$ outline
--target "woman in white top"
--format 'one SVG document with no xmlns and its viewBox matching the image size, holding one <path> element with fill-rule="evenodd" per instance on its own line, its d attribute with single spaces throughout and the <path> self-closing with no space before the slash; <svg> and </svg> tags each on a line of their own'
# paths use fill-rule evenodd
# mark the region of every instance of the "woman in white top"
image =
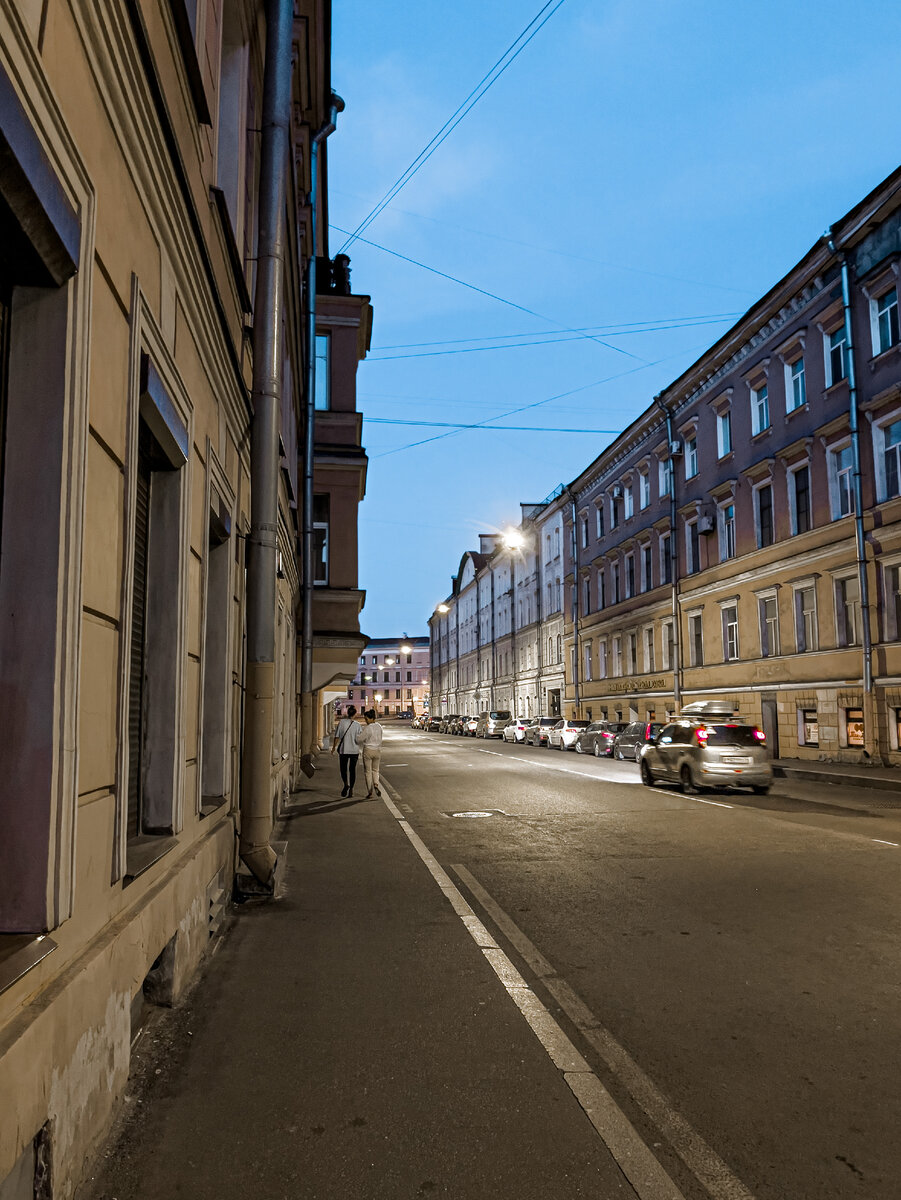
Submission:
<svg viewBox="0 0 901 1200">
<path fill-rule="evenodd" d="M 363 712 L 366 724 L 359 732 L 357 740 L 362 749 L 363 764 L 367 794 L 366 799 L 373 799 L 377 796 L 381 797 L 380 786 L 380 768 L 381 748 L 383 737 L 383 728 L 377 720 L 375 709 Z"/>
</svg>

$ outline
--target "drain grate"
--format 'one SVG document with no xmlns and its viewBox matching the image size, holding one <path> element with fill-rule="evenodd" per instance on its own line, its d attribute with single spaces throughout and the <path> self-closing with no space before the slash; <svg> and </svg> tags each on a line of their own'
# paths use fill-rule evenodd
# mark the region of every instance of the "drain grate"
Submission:
<svg viewBox="0 0 901 1200">
<path fill-rule="evenodd" d="M 465 810 L 454 812 L 445 812 L 443 815 L 450 818 L 488 818 L 507 815 L 501 810 Z"/>
</svg>

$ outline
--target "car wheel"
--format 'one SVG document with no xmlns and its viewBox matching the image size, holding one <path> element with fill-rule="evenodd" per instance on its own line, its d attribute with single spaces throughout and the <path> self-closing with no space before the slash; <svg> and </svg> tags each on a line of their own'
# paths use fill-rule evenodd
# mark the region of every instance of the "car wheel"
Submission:
<svg viewBox="0 0 901 1200">
<path fill-rule="evenodd" d="M 646 786 L 653 787 L 655 782 L 653 774 L 646 759 L 642 759 L 640 762 L 640 775 L 642 783 Z"/>
<path fill-rule="evenodd" d="M 584 752 L 581 742 L 578 739 L 575 743 L 575 752 L 578 754 L 583 754 Z"/>
<path fill-rule="evenodd" d="M 765 795 L 769 793 L 770 789 L 770 785 L 752 785 L 752 792 L 756 795 Z"/>
<path fill-rule="evenodd" d="M 689 765 L 687 763 L 682 766 L 680 773 L 680 780 L 682 793 L 686 795 L 693 795 L 697 790 L 694 783 Z"/>
<path fill-rule="evenodd" d="M 633 753 L 634 760 L 637 764 L 640 759 L 640 747 L 636 744 Z"/>
<path fill-rule="evenodd" d="M 599 758 L 603 756 L 599 741 L 596 740 L 594 746 L 593 752 L 595 757 Z"/>
</svg>

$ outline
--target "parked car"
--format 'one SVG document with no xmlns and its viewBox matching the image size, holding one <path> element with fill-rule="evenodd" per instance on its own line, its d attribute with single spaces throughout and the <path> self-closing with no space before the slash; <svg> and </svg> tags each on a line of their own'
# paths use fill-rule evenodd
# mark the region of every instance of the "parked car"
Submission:
<svg viewBox="0 0 901 1200">
<path fill-rule="evenodd" d="M 532 719 L 525 732 L 525 743 L 538 746 L 548 745 L 548 737 L 550 730 L 558 723 L 559 717 L 543 717 L 539 716 Z"/>
<path fill-rule="evenodd" d="M 550 729 L 548 735 L 548 745 L 564 751 L 573 747 L 580 732 L 591 724 L 586 720 L 574 720 L 565 718 L 557 721 Z"/>
<path fill-rule="evenodd" d="M 478 723 L 478 718 L 474 716 L 466 717 L 462 729 L 462 735 L 475 737 Z"/>
<path fill-rule="evenodd" d="M 448 720 L 447 732 L 458 737 L 462 732 L 464 723 L 467 719 L 465 715 L 458 715 Z"/>
<path fill-rule="evenodd" d="M 449 714 L 442 716 L 439 731 L 443 733 L 448 733 L 452 732 L 452 724 L 459 718 L 459 714 Z"/>
<path fill-rule="evenodd" d="M 598 757 L 611 756 L 613 743 L 617 734 L 626 728 L 627 723 L 623 722 L 595 721 L 589 724 L 587 728 L 581 731 L 575 742 L 575 749 L 577 753 L 590 753 Z"/>
<path fill-rule="evenodd" d="M 504 741 L 518 743 L 523 743 L 525 739 L 525 732 L 531 718 L 523 717 L 511 717 L 505 725 L 503 729 L 502 736 Z"/>
<path fill-rule="evenodd" d="M 441 720 L 440 716 L 430 716 L 425 727 L 429 732 L 436 732 L 440 730 Z"/>
<path fill-rule="evenodd" d="M 772 785 L 772 768 L 768 758 L 764 733 L 758 728 L 716 711 L 712 703 L 687 706 L 680 717 L 665 726 L 640 752 L 641 781 L 648 787 L 660 782 L 679 783 L 686 794 L 709 787 L 718 788 L 729 786 L 749 787 L 757 794 L 766 794 Z"/>
<path fill-rule="evenodd" d="M 628 758 L 638 761 L 641 747 L 649 742 L 664 727 L 662 722 L 633 722 L 616 735 L 613 745 L 613 756 L 620 760 Z"/>
<path fill-rule="evenodd" d="M 478 716 L 475 736 L 483 738 L 502 737 L 504 726 L 511 716 L 510 710 L 494 710 L 482 712 Z"/>
</svg>

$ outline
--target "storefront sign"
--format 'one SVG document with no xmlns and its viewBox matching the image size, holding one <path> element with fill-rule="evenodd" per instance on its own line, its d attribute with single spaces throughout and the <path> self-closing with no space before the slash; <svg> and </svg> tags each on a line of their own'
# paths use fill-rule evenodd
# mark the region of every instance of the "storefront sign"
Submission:
<svg viewBox="0 0 901 1200">
<path fill-rule="evenodd" d="M 613 681 L 607 681 L 607 694 L 625 694 L 661 690 L 671 690 L 672 682 L 663 676 L 659 678 Z"/>
</svg>

